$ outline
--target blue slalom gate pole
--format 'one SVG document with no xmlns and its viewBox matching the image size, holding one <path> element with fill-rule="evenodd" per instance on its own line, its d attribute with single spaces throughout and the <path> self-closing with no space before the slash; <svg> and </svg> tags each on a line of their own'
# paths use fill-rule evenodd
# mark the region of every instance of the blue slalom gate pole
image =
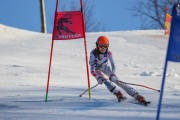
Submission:
<svg viewBox="0 0 180 120">
<path fill-rule="evenodd" d="M 159 120 L 161 109 L 162 101 L 164 89 L 165 81 L 167 68 L 168 64 L 167 58 L 166 56 L 166 61 L 165 62 L 163 75 L 161 88 L 160 92 L 159 101 L 157 113 L 156 120 Z"/>
</svg>

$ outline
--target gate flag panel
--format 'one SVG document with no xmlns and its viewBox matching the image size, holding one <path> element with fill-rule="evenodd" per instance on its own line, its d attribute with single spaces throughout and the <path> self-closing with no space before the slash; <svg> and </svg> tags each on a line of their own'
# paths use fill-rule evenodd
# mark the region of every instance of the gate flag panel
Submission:
<svg viewBox="0 0 180 120">
<path fill-rule="evenodd" d="M 81 20 L 83 20 L 82 16 L 83 17 L 81 12 L 79 11 L 69 11 L 65 12 L 57 12 L 55 18 L 54 29 L 53 36 L 52 36 L 54 40 L 70 40 L 68 39 L 72 40 L 73 39 L 84 38 L 83 25 L 83 21 Z"/>
</svg>

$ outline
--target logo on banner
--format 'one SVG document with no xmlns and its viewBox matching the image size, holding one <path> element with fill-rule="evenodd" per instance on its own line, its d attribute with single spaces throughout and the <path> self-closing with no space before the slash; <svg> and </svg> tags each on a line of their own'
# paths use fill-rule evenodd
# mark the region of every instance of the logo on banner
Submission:
<svg viewBox="0 0 180 120">
<path fill-rule="evenodd" d="M 69 12 L 57 12 L 56 16 L 55 17 L 55 22 L 54 26 L 53 39 L 58 40 L 62 40 L 75 39 L 82 38 L 84 37 L 83 30 L 83 24 L 82 13 L 78 11 L 73 11 Z"/>
<path fill-rule="evenodd" d="M 74 32 L 70 30 L 69 31 L 68 25 L 65 24 L 69 24 L 72 25 L 71 18 L 73 17 L 69 14 L 68 13 L 65 17 L 65 15 L 61 18 L 59 18 L 57 24 L 57 28 L 59 35 L 62 35 L 62 32 L 60 31 L 63 31 L 67 33 L 75 34 L 75 32 Z"/>
</svg>

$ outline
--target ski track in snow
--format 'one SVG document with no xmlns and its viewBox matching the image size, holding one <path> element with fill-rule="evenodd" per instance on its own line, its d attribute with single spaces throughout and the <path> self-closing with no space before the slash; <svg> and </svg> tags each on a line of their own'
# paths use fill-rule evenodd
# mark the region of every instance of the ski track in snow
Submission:
<svg viewBox="0 0 180 120">
<path fill-rule="evenodd" d="M 41 88 L 34 91 L 30 88 L 22 93 L 22 91 L 20 90 L 11 91 L 7 91 L 8 93 L 12 92 L 14 96 L 4 96 L 4 99 L 1 99 L 0 110 L 0 115 L 5 117 L 2 119 L 14 119 L 12 118 L 21 119 L 34 119 L 32 120 L 39 119 L 56 119 L 58 118 L 69 119 L 73 117 L 75 119 L 108 119 L 125 119 L 123 120 L 130 119 L 128 120 L 135 119 L 143 119 L 152 120 L 155 116 L 158 97 L 154 98 L 151 104 L 147 107 L 137 104 L 129 95 L 127 100 L 120 103 L 116 101 L 114 96 L 109 94 L 104 88 L 99 87 L 99 89 L 104 90 L 103 92 L 99 92 L 98 88 L 92 91 L 93 97 L 90 101 L 87 95 L 85 95 L 81 98 L 77 96 L 84 89 L 70 88 L 60 88 L 62 87 L 56 88 L 57 87 L 51 89 L 51 96 L 46 104 L 43 99 L 45 98 L 42 96 L 44 93 Z M 165 113 L 170 115 L 174 114 L 178 118 L 179 109 L 180 105 L 177 104 L 179 95 L 175 95 L 174 97 L 166 98 L 167 101 L 170 101 L 174 104 L 164 103 L 163 106 L 166 109 L 162 109 Z M 148 99 L 152 99 L 150 98 L 159 95 L 154 93 L 153 95 L 151 91 L 144 91 L 143 94 L 145 94 Z M 6 91 L 2 93 L 6 95 Z M 4 115 L 7 114 L 9 115 Z"/>
</svg>

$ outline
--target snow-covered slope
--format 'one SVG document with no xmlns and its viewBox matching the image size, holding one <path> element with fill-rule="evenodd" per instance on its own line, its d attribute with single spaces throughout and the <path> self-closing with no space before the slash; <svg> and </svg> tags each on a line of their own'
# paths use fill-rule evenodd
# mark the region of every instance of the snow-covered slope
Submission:
<svg viewBox="0 0 180 120">
<path fill-rule="evenodd" d="M 55 41 L 49 93 L 49 102 L 44 102 L 45 93 L 47 80 L 47 76 L 51 43 L 51 35 L 32 32 L 9 27 L 0 24 L 0 105 L 0 120 L 83 120 L 155 120 L 158 101 L 159 97 L 159 93 L 145 88 L 132 86 L 149 100 L 152 102 L 150 106 L 146 107 L 136 104 L 134 100 L 123 91 L 128 99 L 121 103 L 117 103 L 115 96 L 110 93 L 104 85 L 99 85 L 91 91 L 92 93 L 92 98 L 90 101 L 87 94 L 80 98 L 79 95 L 87 89 L 87 82 L 85 62 L 84 46 L 83 39 L 71 41 Z M 110 40 L 110 48 L 113 54 L 117 67 L 118 76 L 122 81 L 127 82 L 146 85 L 156 89 L 160 89 L 168 39 L 169 38 L 163 35 L 163 31 L 151 30 L 145 31 L 129 31 L 111 32 L 87 33 L 87 42 L 88 54 L 95 46 L 96 39 L 101 35 L 106 35 Z M 164 120 L 180 120 L 180 64 L 176 63 L 170 63 L 167 72 L 165 91 L 164 95 L 161 118 Z M 91 75 L 91 87 L 98 83 L 96 81 Z"/>
</svg>

